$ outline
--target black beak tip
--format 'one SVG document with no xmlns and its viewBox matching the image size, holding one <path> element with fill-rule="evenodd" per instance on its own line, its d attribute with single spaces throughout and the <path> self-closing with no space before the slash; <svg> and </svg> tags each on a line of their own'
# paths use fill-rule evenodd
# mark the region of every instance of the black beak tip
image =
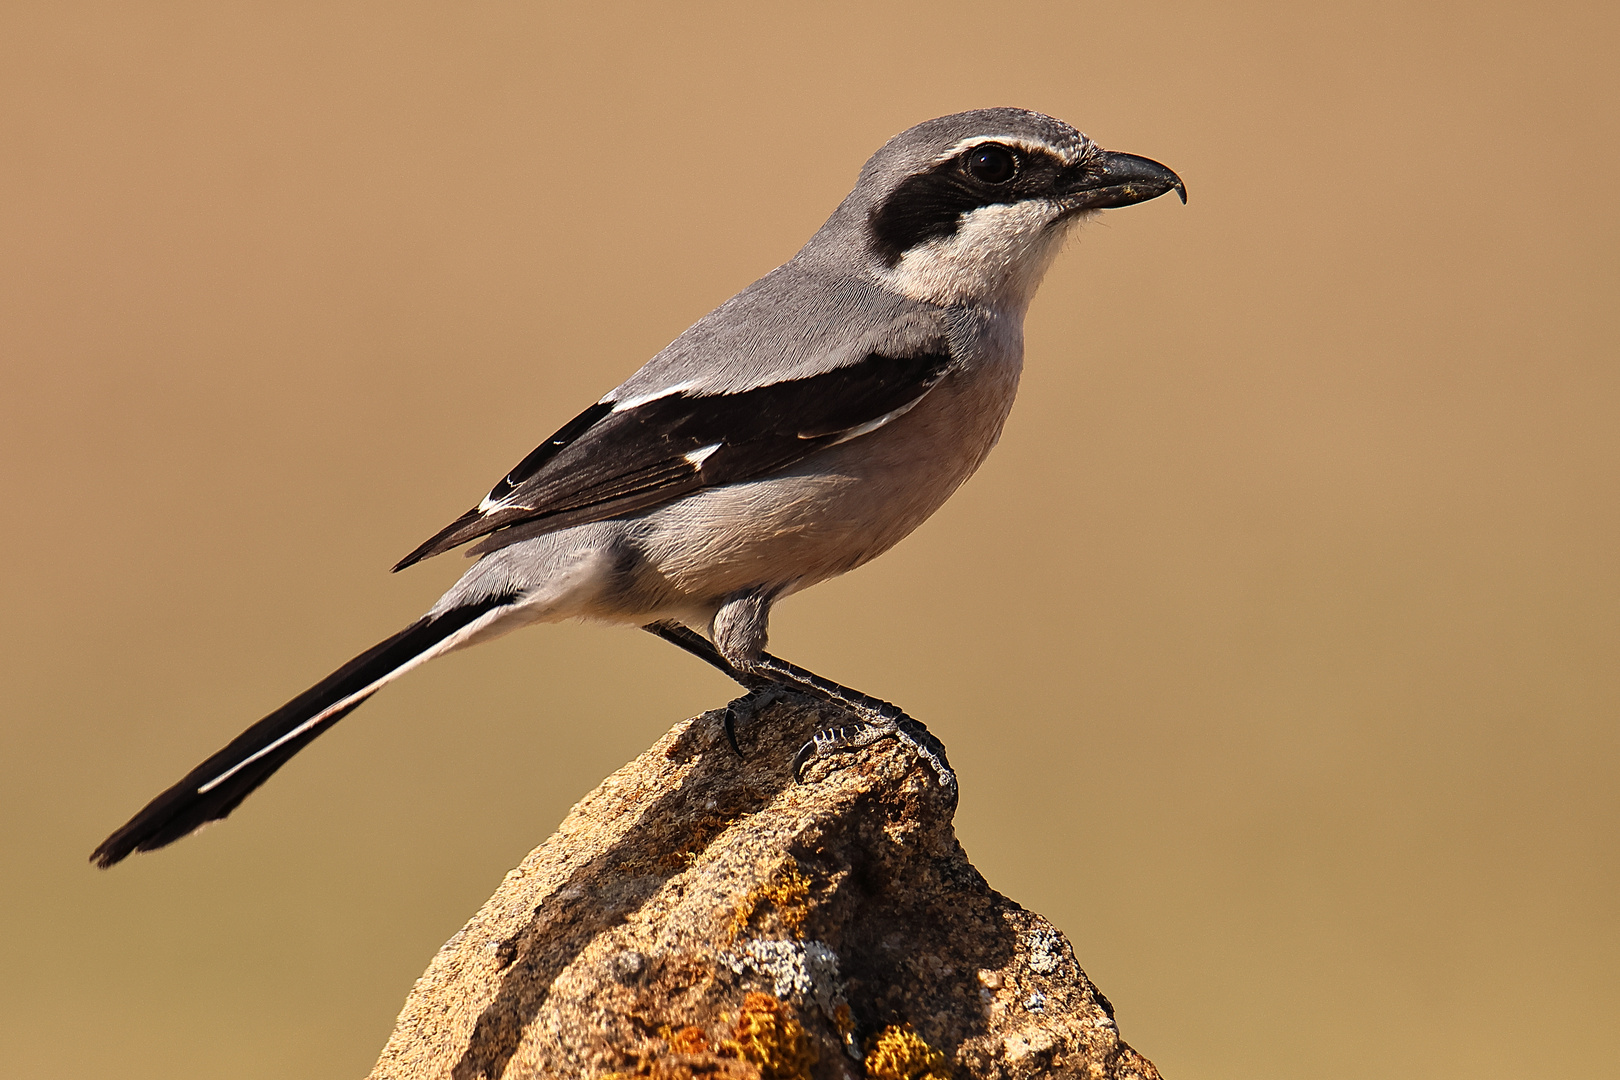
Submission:
<svg viewBox="0 0 1620 1080">
<path fill-rule="evenodd" d="M 1076 209 L 1103 209 L 1130 205 L 1151 200 L 1171 191 L 1175 192 L 1184 205 L 1187 200 L 1186 186 L 1178 174 L 1156 161 L 1131 154 L 1098 150 L 1078 170 L 1071 192 Z"/>
</svg>

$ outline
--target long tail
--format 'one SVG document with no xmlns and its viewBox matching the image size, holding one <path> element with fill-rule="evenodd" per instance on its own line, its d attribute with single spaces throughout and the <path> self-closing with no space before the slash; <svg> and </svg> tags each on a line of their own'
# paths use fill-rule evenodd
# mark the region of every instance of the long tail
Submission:
<svg viewBox="0 0 1620 1080">
<path fill-rule="evenodd" d="M 491 621 L 498 609 L 513 603 L 514 595 L 498 595 L 425 617 L 358 656 L 251 727 L 150 802 L 94 851 L 89 860 L 102 868 L 110 867 L 134 852 L 155 850 L 182 838 L 208 822 L 224 818 L 289 759 L 388 682 L 421 663 L 450 649 Z"/>
</svg>

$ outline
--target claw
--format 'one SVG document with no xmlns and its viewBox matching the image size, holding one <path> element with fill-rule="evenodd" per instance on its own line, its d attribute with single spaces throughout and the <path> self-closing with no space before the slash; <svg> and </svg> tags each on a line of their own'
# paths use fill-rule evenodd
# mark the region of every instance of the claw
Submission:
<svg viewBox="0 0 1620 1080">
<path fill-rule="evenodd" d="M 836 753 L 849 752 L 900 732 L 895 723 L 874 723 L 863 721 L 857 721 L 850 724 L 819 730 L 812 735 L 811 739 L 796 753 L 793 763 L 793 773 L 796 782 L 803 784 L 802 774 L 804 767 L 813 759 Z"/>
<path fill-rule="evenodd" d="M 802 770 L 812 759 L 838 752 L 852 750 L 873 741 L 872 737 L 862 738 L 870 726 L 864 722 L 817 730 L 795 755 L 793 762 L 793 773 L 796 783 L 803 783 Z"/>
<path fill-rule="evenodd" d="M 737 727 L 753 718 L 761 710 L 776 701 L 781 695 L 780 689 L 773 686 L 766 686 L 753 689 L 728 703 L 722 711 L 722 728 L 728 743 L 740 759 L 746 759 L 737 738 Z"/>
<path fill-rule="evenodd" d="M 902 713 L 897 721 L 884 717 L 885 722 L 858 721 L 851 724 L 819 730 L 796 753 L 792 762 L 792 774 L 796 783 L 804 784 L 803 771 L 812 760 L 835 753 L 849 752 L 887 737 L 899 738 L 927 763 L 937 777 L 940 786 L 956 791 L 957 779 L 946 758 L 943 744 L 919 722 Z"/>
<path fill-rule="evenodd" d="M 792 761 L 792 774 L 796 784 L 803 784 L 803 770 L 810 760 L 816 753 L 816 743 L 814 739 L 804 744 L 795 755 Z"/>
</svg>

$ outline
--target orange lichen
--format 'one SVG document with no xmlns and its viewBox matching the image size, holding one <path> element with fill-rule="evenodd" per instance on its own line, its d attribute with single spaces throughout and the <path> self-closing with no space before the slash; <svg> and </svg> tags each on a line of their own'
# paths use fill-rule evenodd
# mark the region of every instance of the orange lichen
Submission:
<svg viewBox="0 0 1620 1080">
<path fill-rule="evenodd" d="M 732 1038 L 720 1042 L 719 1052 L 737 1057 L 756 1067 L 762 1080 L 810 1080 L 810 1070 L 819 1058 L 815 1047 L 790 1008 L 771 995 L 751 991 L 743 1001 Z"/>
<path fill-rule="evenodd" d="M 802 939 L 809 914 L 809 901 L 812 883 L 800 868 L 796 860 L 788 858 L 766 882 L 746 894 L 737 904 L 732 913 L 728 929 L 732 941 L 746 931 L 759 912 L 761 904 L 768 902 L 782 928 L 795 939 Z"/>
<path fill-rule="evenodd" d="M 599 1075 L 595 1080 L 811 1080 L 811 1068 L 818 1059 L 816 1048 L 789 1006 L 767 993 L 747 993 L 733 1025 L 724 1013 L 718 1019 L 731 1028 L 731 1035 L 712 1045 L 704 1028 L 696 1025 L 659 1027 L 659 1034 L 667 1049 L 641 1058 L 633 1069 Z"/>
<path fill-rule="evenodd" d="M 926 1043 L 909 1024 L 889 1026 L 866 1041 L 865 1073 L 869 1080 L 950 1080 L 952 1071 L 946 1055 Z"/>
</svg>

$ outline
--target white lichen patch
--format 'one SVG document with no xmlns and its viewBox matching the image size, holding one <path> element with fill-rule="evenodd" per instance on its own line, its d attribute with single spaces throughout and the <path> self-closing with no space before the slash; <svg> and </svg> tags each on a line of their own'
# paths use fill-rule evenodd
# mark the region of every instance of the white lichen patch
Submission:
<svg viewBox="0 0 1620 1080">
<path fill-rule="evenodd" d="M 1063 939 L 1055 930 L 1048 927 L 1041 927 L 1032 932 L 1029 939 L 1029 956 L 1028 965 L 1031 971 L 1044 975 L 1050 975 L 1058 971 L 1065 961 Z"/>
<path fill-rule="evenodd" d="M 754 938 L 747 941 L 737 950 L 719 953 L 717 959 L 738 976 L 756 975 L 766 980 L 776 998 L 814 1004 L 827 1019 L 838 1027 L 840 1008 L 847 1017 L 848 1005 L 844 995 L 844 985 L 839 972 L 839 957 L 832 948 L 819 940 L 799 941 Z M 846 1035 L 846 1050 L 854 1049 L 853 1035 Z"/>
</svg>

